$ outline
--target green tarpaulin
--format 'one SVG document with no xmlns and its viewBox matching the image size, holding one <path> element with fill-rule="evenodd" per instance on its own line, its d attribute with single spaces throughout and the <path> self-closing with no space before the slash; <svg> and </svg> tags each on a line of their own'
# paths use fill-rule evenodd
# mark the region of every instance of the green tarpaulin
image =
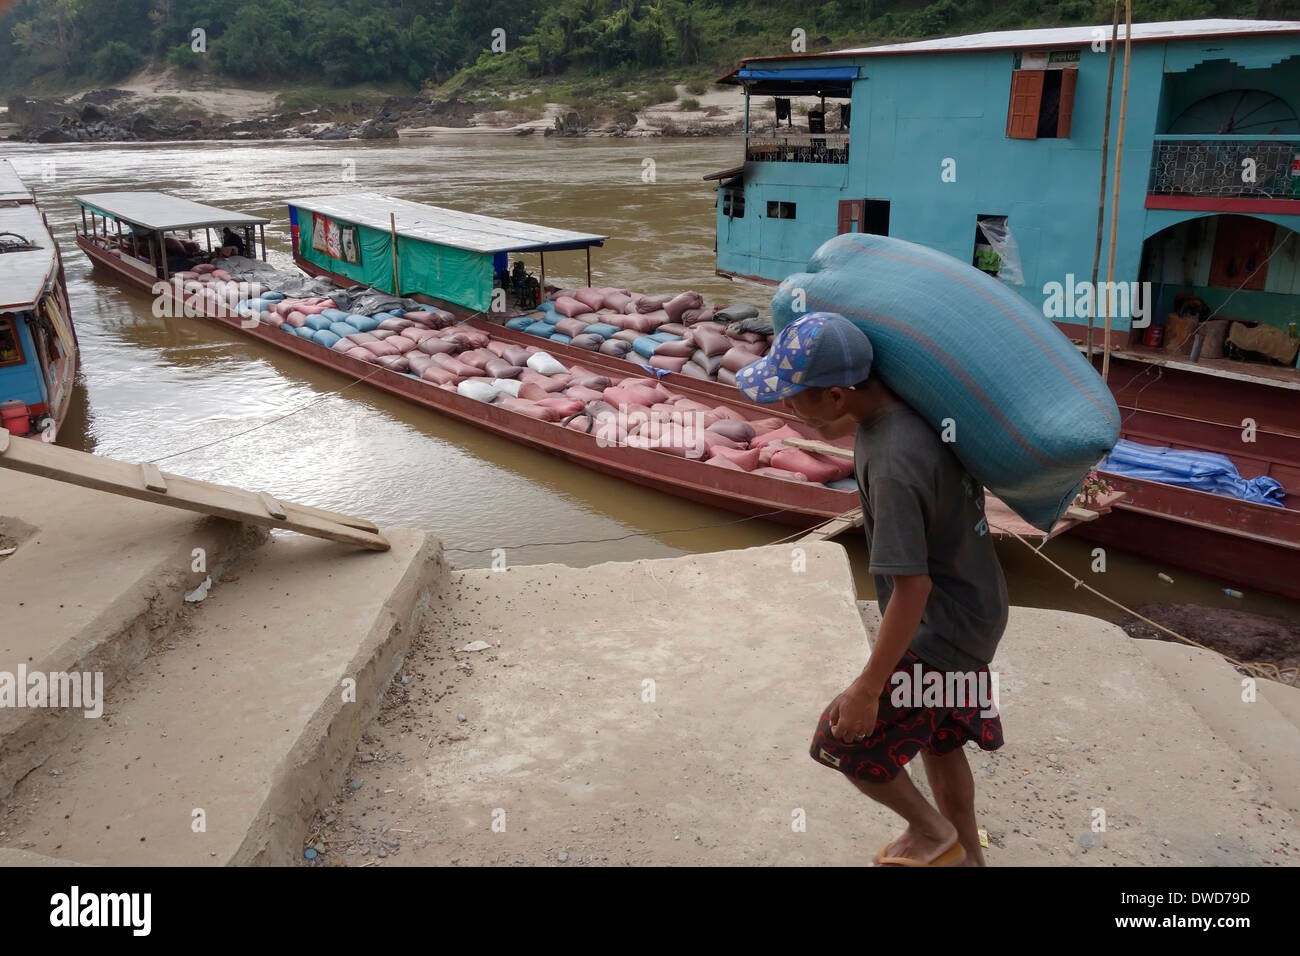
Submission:
<svg viewBox="0 0 1300 956">
<path fill-rule="evenodd" d="M 493 287 L 493 255 L 446 247 L 398 236 L 400 290 L 393 288 L 392 236 L 389 232 L 356 225 L 361 249 L 360 264 L 356 265 L 332 257 L 313 248 L 313 217 L 310 210 L 299 209 L 299 256 L 330 271 L 379 290 L 401 295 L 423 293 L 478 311 L 488 311 Z"/>
</svg>

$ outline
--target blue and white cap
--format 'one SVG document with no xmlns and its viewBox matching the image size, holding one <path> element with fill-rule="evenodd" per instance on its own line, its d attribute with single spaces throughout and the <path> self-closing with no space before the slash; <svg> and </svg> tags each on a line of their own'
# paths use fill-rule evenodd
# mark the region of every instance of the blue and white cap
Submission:
<svg viewBox="0 0 1300 956">
<path fill-rule="evenodd" d="M 804 315 L 780 331 L 767 355 L 736 373 L 736 386 L 750 399 L 759 403 L 771 403 L 788 397 L 810 387 L 851 387 L 869 379 L 873 361 L 873 347 L 865 333 L 843 316 L 835 313 L 818 312 Z"/>
</svg>

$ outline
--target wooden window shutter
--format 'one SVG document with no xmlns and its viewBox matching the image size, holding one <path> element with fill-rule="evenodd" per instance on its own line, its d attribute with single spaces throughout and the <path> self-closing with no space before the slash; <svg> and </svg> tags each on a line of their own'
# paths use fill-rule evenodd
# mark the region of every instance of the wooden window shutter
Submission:
<svg viewBox="0 0 1300 956">
<path fill-rule="evenodd" d="M 1070 138 L 1072 114 L 1078 77 L 1078 69 L 1067 69 L 1062 71 L 1057 130 L 1057 138 Z"/>
<path fill-rule="evenodd" d="M 1039 113 L 1045 79 L 1045 70 L 1013 70 L 1007 125 L 1007 136 L 1011 138 L 1036 139 Z"/>
<path fill-rule="evenodd" d="M 853 231 L 862 232 L 862 205 L 861 201 L 841 200 L 839 204 L 838 217 L 838 234 L 843 234 Z M 853 228 L 856 223 L 857 229 Z"/>
</svg>

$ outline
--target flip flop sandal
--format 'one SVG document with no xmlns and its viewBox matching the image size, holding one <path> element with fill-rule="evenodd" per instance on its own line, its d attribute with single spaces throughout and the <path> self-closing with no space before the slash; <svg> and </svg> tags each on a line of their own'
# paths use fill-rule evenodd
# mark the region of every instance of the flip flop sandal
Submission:
<svg viewBox="0 0 1300 956">
<path fill-rule="evenodd" d="M 955 842 L 931 862 L 927 863 L 909 858 L 885 856 L 889 844 L 884 845 L 873 861 L 878 865 L 893 865 L 905 867 L 948 867 L 955 866 L 963 862 L 966 856 L 964 849 L 959 842 Z"/>
</svg>

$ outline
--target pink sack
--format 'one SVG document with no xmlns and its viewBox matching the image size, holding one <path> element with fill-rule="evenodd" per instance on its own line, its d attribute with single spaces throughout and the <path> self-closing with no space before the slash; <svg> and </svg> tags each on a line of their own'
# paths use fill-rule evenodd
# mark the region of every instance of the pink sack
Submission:
<svg viewBox="0 0 1300 956">
<path fill-rule="evenodd" d="M 366 342 L 362 347 L 368 349 L 374 356 L 396 356 L 400 353 L 397 348 L 382 341 Z"/>
<path fill-rule="evenodd" d="M 416 325 L 411 320 L 401 319 L 395 317 L 391 317 L 380 322 L 378 328 L 383 330 L 402 331 Z"/>
<path fill-rule="evenodd" d="M 597 288 L 583 288 L 575 291 L 573 298 L 588 306 L 593 311 L 600 309 L 604 306 L 605 291 Z"/>
<path fill-rule="evenodd" d="M 737 465 L 741 470 L 752 471 L 759 466 L 759 451 L 755 449 L 743 450 L 730 448 L 723 446 L 715 446 L 710 452 L 710 459 L 719 458 L 727 459 Z"/>
<path fill-rule="evenodd" d="M 623 330 L 609 337 L 612 340 L 616 340 L 626 342 L 629 346 L 642 336 L 645 333 L 633 330 Z"/>
<path fill-rule="evenodd" d="M 685 364 L 689 361 L 689 357 L 683 356 L 678 357 L 662 356 L 657 352 L 649 358 L 648 363 L 652 367 L 666 369 L 673 372 L 680 372 Z"/>
<path fill-rule="evenodd" d="M 558 321 L 555 326 L 556 331 L 572 338 L 582 334 L 587 326 L 592 323 L 583 318 L 576 318 L 566 317 Z"/>
<path fill-rule="evenodd" d="M 787 425 L 787 420 L 776 417 L 768 417 L 770 418 L 754 419 L 747 421 L 754 430 L 756 435 L 762 435 Z"/>
<path fill-rule="evenodd" d="M 421 339 L 416 346 L 423 352 L 430 355 L 447 354 L 453 353 L 458 350 L 453 344 L 441 339 L 432 336 Z"/>
<path fill-rule="evenodd" d="M 496 358 L 487 362 L 485 366 L 485 372 L 494 378 L 507 379 L 513 379 L 518 377 L 524 369 L 519 366 L 513 365 L 503 358 Z"/>
<path fill-rule="evenodd" d="M 734 374 L 761 358 L 739 347 L 732 347 L 723 354 L 721 368 Z"/>
<path fill-rule="evenodd" d="M 563 416 L 557 410 L 520 398 L 513 398 L 506 396 L 500 399 L 496 404 L 511 411 L 539 420 L 549 422 L 558 422 Z"/>
<path fill-rule="evenodd" d="M 548 393 L 560 392 L 573 382 L 571 376 L 563 375 L 547 376 L 525 367 L 520 373 L 518 377 L 521 382 L 538 385 Z"/>
<path fill-rule="evenodd" d="M 378 363 L 384 367 L 396 372 L 407 372 L 411 371 L 411 367 L 405 356 L 382 356 L 378 358 Z"/>
<path fill-rule="evenodd" d="M 481 370 L 485 369 L 488 362 L 498 359 L 494 354 L 487 350 L 471 349 L 460 353 L 456 356 L 457 360 Z"/>
<path fill-rule="evenodd" d="M 582 374 L 578 371 L 579 367 L 575 365 L 572 367 L 571 372 L 574 376 L 573 385 L 577 385 L 597 391 L 602 392 L 611 385 L 610 379 L 604 376 L 586 374 Z"/>
<path fill-rule="evenodd" d="M 564 390 L 563 394 L 567 397 L 581 401 L 585 404 L 589 402 L 603 400 L 603 392 L 577 384 L 573 384 Z"/>
<path fill-rule="evenodd" d="M 194 266 L 192 271 L 200 275 L 213 273 L 216 271 L 217 267 L 211 264 L 204 263 Z"/>
<path fill-rule="evenodd" d="M 434 364 L 430 356 L 418 351 L 414 351 L 406 354 L 411 371 L 417 375 L 422 375 L 424 370 Z"/>
<path fill-rule="evenodd" d="M 786 423 L 777 428 L 760 434 L 751 440 L 751 447 L 760 447 L 775 442 L 780 442 L 787 438 L 803 439 L 807 437 Z"/>
<path fill-rule="evenodd" d="M 436 331 L 423 328 L 417 325 L 413 325 L 399 333 L 404 337 L 418 343 L 424 339 L 430 337 L 437 337 Z"/>
<path fill-rule="evenodd" d="M 417 348 L 416 343 L 401 336 L 394 336 L 384 341 L 386 344 L 396 349 L 400 354 L 405 354 Z"/>
<path fill-rule="evenodd" d="M 689 359 L 695 350 L 695 346 L 691 342 L 684 340 L 679 340 L 664 342 L 655 349 L 654 356 L 672 357 L 673 358 L 680 357 Z"/>
<path fill-rule="evenodd" d="M 716 373 L 716 378 L 719 383 L 731 386 L 736 386 L 736 374 L 730 370 L 724 367 L 719 367 Z"/>
<path fill-rule="evenodd" d="M 805 474 L 809 480 L 820 483 L 825 483 L 842 479 L 852 474 L 854 469 L 853 461 L 804 451 L 792 448 L 782 448 L 773 455 L 772 462 L 773 466 L 791 471 Z"/>
<path fill-rule="evenodd" d="M 666 295 L 660 295 L 658 296 L 644 296 L 636 301 L 636 308 L 637 312 L 644 314 L 662 310 L 673 297 Z"/>
<path fill-rule="evenodd" d="M 557 312 L 569 317 L 573 317 L 595 311 L 593 307 L 584 302 L 574 298 L 563 296 L 556 300 L 555 307 Z"/>
<path fill-rule="evenodd" d="M 561 418 L 583 411 L 585 406 L 583 402 L 561 396 L 552 396 L 537 402 L 538 406 L 552 408 L 560 413 Z"/>
<path fill-rule="evenodd" d="M 349 357 L 373 364 L 377 364 L 377 357 L 367 349 L 359 346 L 353 346 L 344 353 Z"/>
<path fill-rule="evenodd" d="M 715 456 L 706 460 L 706 464 L 731 470 L 744 471 L 741 467 L 730 459 L 720 456 Z"/>
<path fill-rule="evenodd" d="M 629 312 L 629 307 L 633 304 L 633 300 L 629 295 L 619 292 L 613 292 L 605 296 L 603 300 L 603 307 L 625 314 Z"/>
<path fill-rule="evenodd" d="M 368 334 L 372 335 L 377 340 L 381 341 L 393 336 L 399 335 L 399 333 L 387 330 L 376 328 Z"/>
<path fill-rule="evenodd" d="M 419 373 L 422 379 L 437 385 L 454 385 L 457 380 L 457 376 L 448 370 L 435 364 L 429 364 Z"/>
<path fill-rule="evenodd" d="M 527 361 L 531 353 L 526 349 L 521 346 L 515 345 L 510 345 L 501 356 L 513 365 L 523 367 L 527 365 Z"/>
<path fill-rule="evenodd" d="M 703 327 L 697 327 L 692 330 L 696 346 L 710 357 L 724 355 L 734 347 L 732 341 L 723 334 Z"/>
<path fill-rule="evenodd" d="M 306 317 L 302 312 L 294 311 L 288 314 L 284 319 L 284 323 L 296 328 L 301 328 L 306 326 Z"/>
<path fill-rule="evenodd" d="M 688 291 L 682 293 L 665 303 L 663 307 L 672 322 L 681 322 L 683 313 L 689 309 L 701 309 L 704 305 L 704 300 L 698 292 Z"/>
<path fill-rule="evenodd" d="M 486 348 L 494 353 L 497 357 L 504 357 L 505 350 L 511 347 L 509 343 L 493 339 L 487 344 Z"/>
<path fill-rule="evenodd" d="M 744 420 L 740 414 L 728 406 L 724 405 L 719 405 L 712 408 L 712 411 L 723 418 L 740 421 Z"/>
</svg>

